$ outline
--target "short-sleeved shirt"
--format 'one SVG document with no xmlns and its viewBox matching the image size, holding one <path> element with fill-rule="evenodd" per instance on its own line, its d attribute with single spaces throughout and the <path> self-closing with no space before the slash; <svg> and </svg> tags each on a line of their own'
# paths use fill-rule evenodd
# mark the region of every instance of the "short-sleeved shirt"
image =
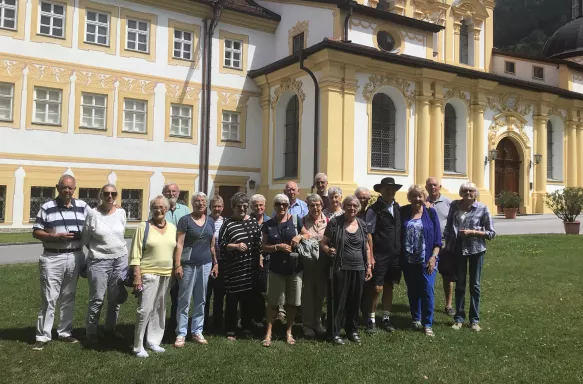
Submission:
<svg viewBox="0 0 583 384">
<path fill-rule="evenodd" d="M 165 216 L 166 221 L 167 221 L 177 226 L 180 219 L 186 215 L 190 214 L 190 210 L 187 206 L 177 202 L 174 210 L 168 210 Z"/>
<path fill-rule="evenodd" d="M 212 262 L 211 247 L 211 243 L 215 230 L 215 222 L 211 217 L 207 216 L 204 225 L 198 226 L 190 215 L 186 215 L 179 220 L 177 230 L 179 232 L 185 233 L 184 246 L 184 250 L 188 247 L 192 247 L 190 258 L 186 263 L 198 266 L 210 263 Z"/>
<path fill-rule="evenodd" d="M 37 215 L 35 222 L 33 226 L 33 230 L 43 230 L 49 233 L 59 233 L 78 232 L 81 234 L 86 218 L 89 213 L 90 208 L 84 201 L 71 198 L 70 207 L 66 207 L 61 200 L 58 198 L 49 201 L 42 205 Z M 72 249 L 79 248 L 83 246 L 81 238 L 78 240 L 70 240 L 59 242 L 51 242 L 43 243 L 44 248 Z"/>
<path fill-rule="evenodd" d="M 447 220 L 447 218 L 452 201 L 448 198 L 440 194 L 440 196 L 434 201 L 428 198 L 427 201 L 431 203 L 435 209 L 440 223 L 440 228 L 443 235 L 445 227 Z"/>
<path fill-rule="evenodd" d="M 289 217 L 287 221 L 283 223 L 278 223 L 276 218 L 272 218 L 263 224 L 262 228 L 262 232 L 266 239 L 268 245 L 284 244 L 290 244 L 292 239 L 298 234 L 300 234 L 303 226 L 303 222 L 301 218 L 297 217 L 297 225 L 296 230 L 294 230 L 293 221 L 293 217 Z M 280 251 L 277 251 L 270 254 L 270 263 L 269 267 L 270 271 L 282 275 L 288 276 L 300 272 L 303 268 L 301 260 L 298 262 L 295 269 L 290 264 L 288 254 Z"/>
</svg>

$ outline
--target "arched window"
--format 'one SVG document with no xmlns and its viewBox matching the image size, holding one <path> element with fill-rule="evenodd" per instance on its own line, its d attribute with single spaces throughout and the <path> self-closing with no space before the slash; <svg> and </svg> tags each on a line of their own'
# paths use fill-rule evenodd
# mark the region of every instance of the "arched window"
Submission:
<svg viewBox="0 0 583 384">
<path fill-rule="evenodd" d="M 294 95 L 289 101 L 286 107 L 285 128 L 284 162 L 284 177 L 298 177 L 298 149 L 299 127 L 299 104 L 298 97 Z"/>
<path fill-rule="evenodd" d="M 469 28 L 467 20 L 463 20 L 461 24 L 460 31 L 460 44 L 459 53 L 460 55 L 459 60 L 461 64 L 469 65 Z"/>
<path fill-rule="evenodd" d="M 553 126 L 551 122 L 552 121 L 547 121 L 547 179 L 553 179 L 553 156 L 554 158 L 553 147 L 554 144 L 553 139 Z"/>
<path fill-rule="evenodd" d="M 447 172 L 457 172 L 456 165 L 457 157 L 456 159 L 457 145 L 457 118 L 455 109 L 451 104 L 447 104 L 445 108 L 444 131 L 444 170 Z"/>
<path fill-rule="evenodd" d="M 395 121 L 396 110 L 393 102 L 390 97 L 383 93 L 378 93 L 373 97 L 372 106 L 372 124 L 371 147 L 371 167 L 376 168 L 395 168 L 395 144 L 396 140 Z"/>
</svg>

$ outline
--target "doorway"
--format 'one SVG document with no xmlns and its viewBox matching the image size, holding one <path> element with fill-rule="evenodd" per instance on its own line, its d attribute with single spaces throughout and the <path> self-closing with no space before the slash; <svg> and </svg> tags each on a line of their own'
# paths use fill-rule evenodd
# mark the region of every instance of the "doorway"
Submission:
<svg viewBox="0 0 583 384">
<path fill-rule="evenodd" d="M 231 206 L 231 200 L 232 196 L 240 191 L 240 186 L 225 186 L 221 185 L 218 189 L 218 194 L 223 198 L 224 204 L 224 209 L 222 215 L 223 217 L 227 218 L 231 217 L 233 212 Z"/>
<path fill-rule="evenodd" d="M 509 191 L 519 194 L 520 174 L 520 168 L 522 163 L 516 146 L 510 138 L 506 137 L 501 140 L 497 146 L 498 156 L 495 162 L 495 194 L 496 196 L 503 191 Z M 498 212 L 501 213 L 502 209 L 498 206 Z"/>
</svg>

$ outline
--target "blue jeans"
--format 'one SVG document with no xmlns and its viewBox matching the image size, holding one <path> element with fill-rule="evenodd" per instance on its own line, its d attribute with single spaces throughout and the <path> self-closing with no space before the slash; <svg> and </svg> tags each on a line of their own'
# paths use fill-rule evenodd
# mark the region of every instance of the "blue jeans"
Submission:
<svg viewBox="0 0 583 384">
<path fill-rule="evenodd" d="M 435 268 L 432 274 L 427 274 L 427 268 L 420 264 L 406 264 L 403 269 L 404 278 L 406 283 L 412 321 L 420 321 L 424 327 L 432 327 L 434 312 L 434 288 L 437 271 Z"/>
<path fill-rule="evenodd" d="M 209 263 L 199 266 L 188 264 L 183 265 L 183 279 L 178 281 L 179 290 L 178 295 L 177 322 L 176 333 L 177 337 L 183 337 L 187 335 L 188 317 L 191 298 L 193 298 L 194 304 L 191 328 L 191 335 L 198 335 L 202 334 L 204 322 L 204 311 L 206 300 L 206 294 L 209 275 L 212 267 L 212 263 Z"/>
<path fill-rule="evenodd" d="M 470 305 L 470 324 L 479 323 L 480 289 L 481 274 L 485 252 L 481 252 L 473 255 L 465 256 L 460 254 L 456 254 L 457 279 L 455 293 L 455 297 L 456 313 L 454 317 L 454 321 L 463 323 L 465 319 L 465 312 L 464 308 L 468 263 L 469 261 L 469 269 Z"/>
</svg>

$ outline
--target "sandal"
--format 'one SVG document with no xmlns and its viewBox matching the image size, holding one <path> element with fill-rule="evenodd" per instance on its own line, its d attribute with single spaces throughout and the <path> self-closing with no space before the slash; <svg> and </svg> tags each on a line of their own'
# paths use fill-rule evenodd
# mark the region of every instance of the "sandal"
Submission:
<svg viewBox="0 0 583 384">
<path fill-rule="evenodd" d="M 433 337 L 435 336 L 433 331 L 431 327 L 425 327 L 424 330 L 426 336 Z"/>
<path fill-rule="evenodd" d="M 270 347 L 271 345 L 272 339 L 271 341 L 271 336 L 267 337 L 267 335 L 262 342 L 262 346 L 265 347 Z"/>
<path fill-rule="evenodd" d="M 286 334 L 286 343 L 289 345 L 295 345 L 296 342 L 292 335 L 293 334 Z"/>
</svg>

